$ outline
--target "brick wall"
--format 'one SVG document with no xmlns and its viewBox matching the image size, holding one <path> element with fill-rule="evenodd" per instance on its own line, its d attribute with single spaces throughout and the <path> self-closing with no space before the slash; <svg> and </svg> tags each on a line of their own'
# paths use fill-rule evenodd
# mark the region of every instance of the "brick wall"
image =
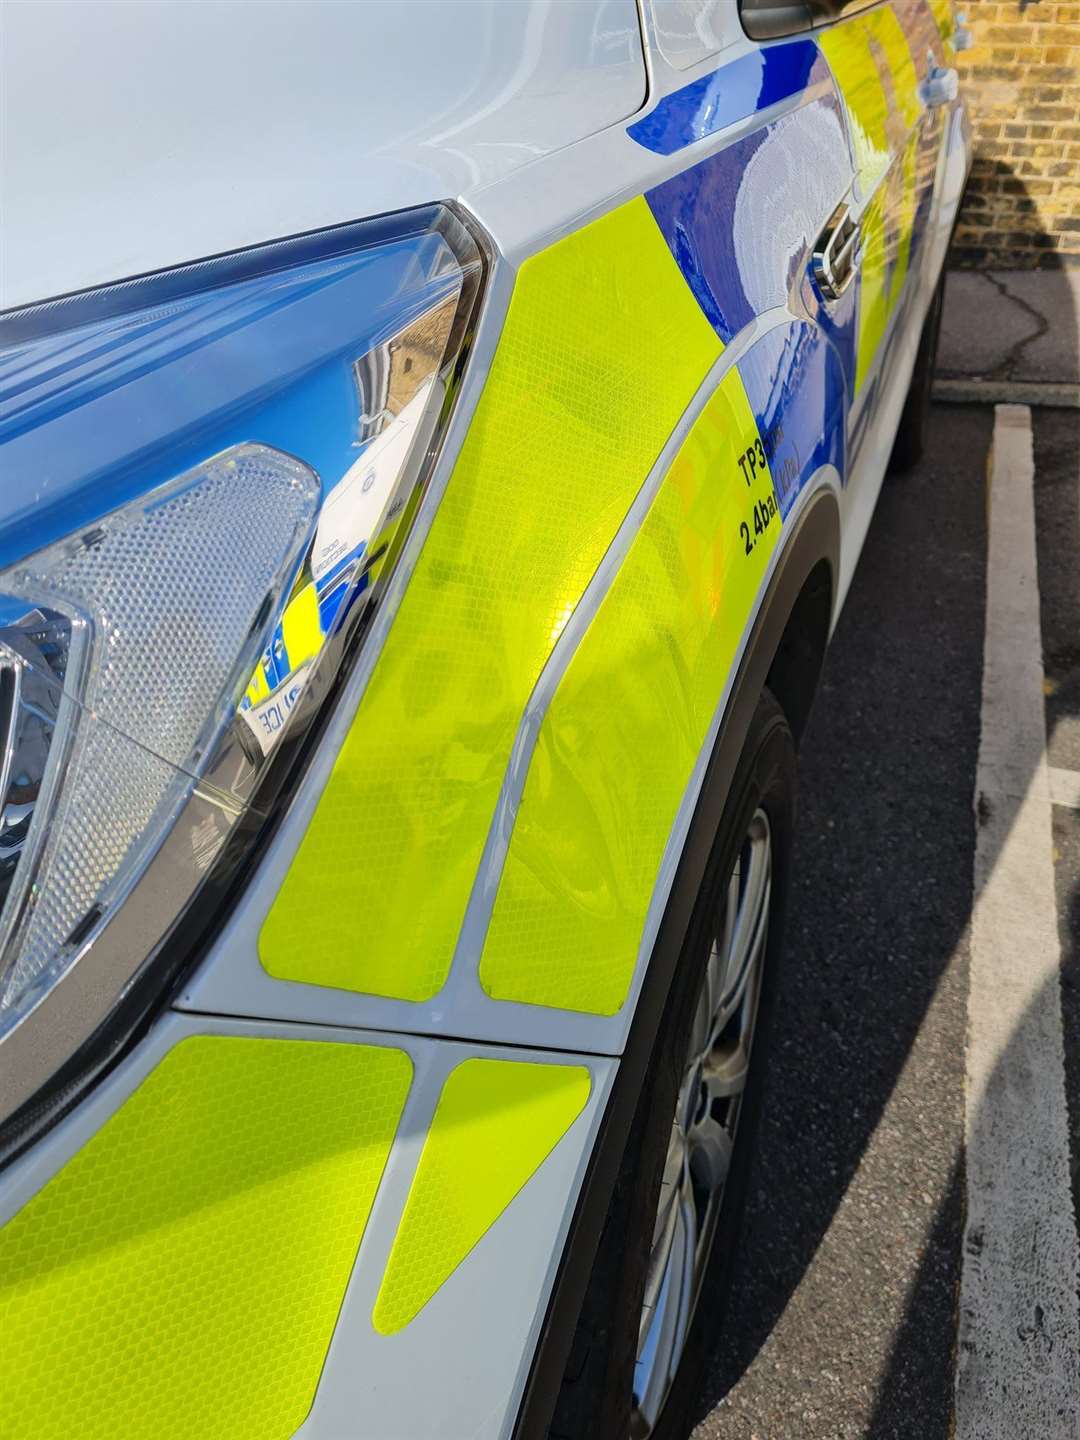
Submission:
<svg viewBox="0 0 1080 1440">
<path fill-rule="evenodd" d="M 1030 268 L 1080 264 L 1080 0 L 955 0 L 956 10 L 966 14 L 975 46 L 957 57 L 963 88 L 973 117 L 975 149 L 973 174 L 955 238 L 952 264 L 967 267 Z"/>
</svg>

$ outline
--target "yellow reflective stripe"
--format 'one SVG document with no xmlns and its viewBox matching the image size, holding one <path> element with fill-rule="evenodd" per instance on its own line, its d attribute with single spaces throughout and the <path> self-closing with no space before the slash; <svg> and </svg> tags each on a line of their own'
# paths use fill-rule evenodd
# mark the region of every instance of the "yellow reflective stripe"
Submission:
<svg viewBox="0 0 1080 1440">
<path fill-rule="evenodd" d="M 889 108 L 898 112 L 907 128 L 912 127 L 919 118 L 921 107 L 918 92 L 918 78 L 907 34 L 891 5 L 887 5 L 866 14 L 864 20 L 873 40 L 880 48 L 885 60 L 883 78 L 890 87 Z"/>
<path fill-rule="evenodd" d="M 616 1012 L 629 992 L 647 910 L 666 841 L 710 725 L 780 529 L 772 481 L 740 375 L 732 369 L 708 402 L 679 451 L 603 603 L 566 671 L 542 725 L 526 782 L 480 966 L 481 985 L 494 998 L 604 1014 Z M 754 465 L 739 460 L 754 451 Z"/>
<path fill-rule="evenodd" d="M 856 370 L 856 392 L 860 389 L 872 364 L 885 332 L 888 320 L 900 298 L 908 271 L 916 206 L 916 192 L 919 136 L 913 133 L 897 167 L 898 197 L 885 186 L 879 187 L 864 211 L 861 223 L 861 262 L 859 280 Z M 887 214 L 893 223 L 887 224 Z"/>
<path fill-rule="evenodd" d="M 884 210 L 885 190 L 878 189 L 864 212 L 861 223 L 861 242 L 862 257 L 859 276 L 856 375 L 855 390 L 861 389 L 884 334 L 890 310 Z"/>
<path fill-rule="evenodd" d="M 288 659 L 290 672 L 294 672 L 303 664 L 319 653 L 323 640 L 315 583 L 309 583 L 294 596 L 285 610 L 282 619 L 283 638 Z"/>
<path fill-rule="evenodd" d="M 444 983 L 521 714 L 554 643 L 670 432 L 721 348 L 678 269 L 643 199 L 638 198 L 528 260 L 521 268 L 491 371 L 448 487 L 360 708 L 300 849 L 259 937 L 261 963 L 276 977 L 418 1001 L 432 997 Z"/>
<path fill-rule="evenodd" d="M 853 140 L 856 175 L 863 193 L 868 193 L 887 171 L 890 158 L 887 100 L 871 46 L 871 32 L 865 17 L 841 22 L 821 32 L 818 42 L 844 99 Z"/>
<path fill-rule="evenodd" d="M 819 43 L 845 101 L 854 143 L 856 171 L 863 194 L 868 194 L 888 170 L 891 154 L 901 146 L 920 112 L 916 72 L 905 32 L 892 7 L 888 5 L 821 31 Z"/>
<path fill-rule="evenodd" d="M 862 217 L 855 390 L 861 389 L 883 337 L 889 317 L 900 296 L 908 268 L 916 202 L 918 132 L 911 133 L 920 113 L 917 73 L 905 32 L 892 7 L 888 5 L 822 31 L 819 42 L 845 100 L 854 142 L 856 171 L 862 193 L 871 197 Z"/>
<path fill-rule="evenodd" d="M 590 1092 L 590 1075 L 585 1067 L 471 1058 L 451 1073 L 439 1098 L 373 1311 L 373 1325 L 380 1334 L 393 1334 L 409 1323 L 464 1259 L 535 1172 L 584 1108 Z"/>
<path fill-rule="evenodd" d="M 302 1423 L 310 1407 L 349 1276 L 411 1080 L 411 1061 L 399 1050 L 358 1045 L 201 1036 L 183 1040 L 70 1162 L 0 1232 L 0 1325 L 6 1357 L 0 1393 L 0 1434 L 7 1440 L 282 1440 Z"/>
</svg>

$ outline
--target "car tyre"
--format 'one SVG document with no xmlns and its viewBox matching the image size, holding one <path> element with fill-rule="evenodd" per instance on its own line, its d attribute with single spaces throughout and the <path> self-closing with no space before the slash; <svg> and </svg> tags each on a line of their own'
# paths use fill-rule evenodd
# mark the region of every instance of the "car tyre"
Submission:
<svg viewBox="0 0 1080 1440">
<path fill-rule="evenodd" d="M 930 303 L 924 322 L 911 380 L 887 469 L 891 475 L 900 475 L 908 472 L 921 460 L 926 450 L 933 383 L 944 303 L 946 273 L 943 269 Z"/>
<path fill-rule="evenodd" d="M 774 697 L 766 690 L 757 705 L 720 822 L 656 1038 L 608 1212 L 548 1435 L 550 1440 L 682 1440 L 692 1428 L 703 1368 L 724 1322 L 739 1234 L 778 974 L 795 802 L 795 745 L 787 719 Z M 676 1185 L 683 1212 L 695 1209 L 698 1183 L 690 1137 L 713 1126 L 723 1100 L 707 1100 L 705 1122 L 692 1119 L 708 1089 L 704 1077 L 696 1089 L 687 1056 L 708 1039 L 702 997 L 725 990 L 715 979 L 729 913 L 740 925 L 753 880 L 754 894 L 768 865 L 761 950 L 740 1003 L 750 1018 L 749 1061 L 737 1100 L 726 1174 L 697 1235 L 704 1247 L 697 1268 L 696 1299 L 678 1345 L 659 1372 L 643 1369 L 642 1334 L 649 1345 L 663 1315 L 657 1300 L 658 1235 Z M 733 1019 L 706 1054 L 701 1073 L 729 1077 L 719 1088 L 726 1093 L 735 1070 L 723 1070 L 732 1048 Z M 654 1300 L 647 1325 L 643 1304 L 647 1287 Z M 703 1170 L 711 1185 L 712 1150 Z M 679 1161 L 679 1137 L 690 1160 Z M 732 940 L 731 963 L 739 962 Z M 714 1018 L 722 1023 L 723 1001 Z M 684 1256 L 697 1248 L 684 1243 Z M 737 978 L 727 998 L 737 994 Z"/>
</svg>

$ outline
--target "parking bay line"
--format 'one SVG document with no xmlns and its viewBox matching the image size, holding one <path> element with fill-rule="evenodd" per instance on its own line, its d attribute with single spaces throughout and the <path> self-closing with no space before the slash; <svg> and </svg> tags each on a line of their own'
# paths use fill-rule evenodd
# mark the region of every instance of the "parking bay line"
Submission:
<svg viewBox="0 0 1080 1440">
<path fill-rule="evenodd" d="M 1048 772 L 1048 778 L 1050 797 L 1054 804 L 1073 809 L 1080 809 L 1080 771 L 1051 767 Z"/>
<path fill-rule="evenodd" d="M 986 612 L 980 745 L 976 781 L 976 831 L 965 1110 L 967 1199 L 955 1392 L 957 1440 L 1075 1440 L 1080 1431 L 1080 1316 L 1077 1299 L 1080 1254 L 1071 1194 L 1059 977 L 1060 955 L 1052 855 L 1051 794 L 1047 761 L 1035 537 L 1031 416 L 1026 406 L 998 405 L 990 466 Z"/>
</svg>

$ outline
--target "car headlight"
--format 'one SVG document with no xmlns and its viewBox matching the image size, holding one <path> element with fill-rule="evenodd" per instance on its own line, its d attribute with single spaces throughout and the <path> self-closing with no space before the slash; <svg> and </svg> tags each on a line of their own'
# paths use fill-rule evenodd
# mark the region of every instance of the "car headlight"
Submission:
<svg viewBox="0 0 1080 1440">
<path fill-rule="evenodd" d="M 127 1006 L 128 1023 L 181 957 L 162 960 L 196 902 L 204 920 L 255 844 L 311 743 L 318 721 L 358 645 L 411 524 L 446 421 L 479 299 L 484 265 L 476 239 L 451 207 L 434 206 L 199 264 L 0 316 L 0 1119 L 24 1130 L 28 1102 L 80 1054 L 83 1071 L 105 1021 Z"/>
</svg>

